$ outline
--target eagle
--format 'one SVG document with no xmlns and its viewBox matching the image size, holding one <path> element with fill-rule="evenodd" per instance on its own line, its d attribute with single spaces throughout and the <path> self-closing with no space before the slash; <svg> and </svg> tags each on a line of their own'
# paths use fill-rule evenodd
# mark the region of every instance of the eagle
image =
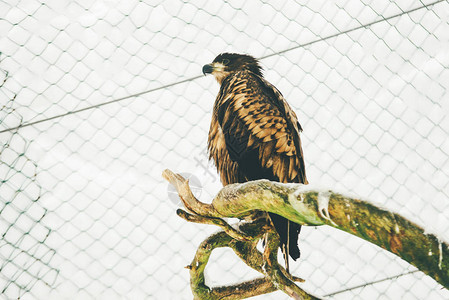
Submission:
<svg viewBox="0 0 449 300">
<path fill-rule="evenodd" d="M 298 183 L 307 184 L 303 154 L 299 134 L 302 130 L 296 115 L 279 90 L 265 79 L 262 74 L 263 70 L 257 59 L 249 55 L 232 53 L 222 53 L 215 58 L 212 63 L 204 65 L 202 69 L 204 75 L 212 74 L 220 86 L 214 105 L 208 140 L 209 159 L 213 160 L 224 186 L 235 183 L 241 183 L 254 180 L 263 179 L 285 183 Z M 289 256 L 295 260 L 300 256 L 298 241 L 301 225 L 290 221 L 274 213 L 269 213 L 269 217 L 280 237 L 280 247 L 284 257 L 287 271 L 289 271 Z"/>
</svg>

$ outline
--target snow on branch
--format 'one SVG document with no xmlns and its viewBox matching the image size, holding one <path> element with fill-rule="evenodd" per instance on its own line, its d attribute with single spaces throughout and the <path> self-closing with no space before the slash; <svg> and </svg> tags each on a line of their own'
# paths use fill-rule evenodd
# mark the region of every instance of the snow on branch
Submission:
<svg viewBox="0 0 449 300">
<path fill-rule="evenodd" d="M 279 242 L 277 235 L 269 223 L 260 218 L 240 226 L 238 230 L 229 225 L 222 218 L 241 218 L 253 215 L 256 210 L 275 213 L 301 225 L 328 225 L 362 238 L 395 254 L 433 278 L 443 286 L 449 289 L 449 245 L 432 234 L 428 234 L 420 227 L 397 214 L 378 207 L 366 201 L 349 197 L 327 190 L 320 190 L 303 184 L 285 184 L 263 180 L 225 186 L 217 195 L 210 204 L 205 204 L 197 200 L 192 193 L 186 179 L 166 169 L 162 176 L 175 187 L 188 212 L 178 209 L 177 213 L 186 220 L 199 223 L 214 224 L 219 226 L 224 230 L 205 240 L 199 247 L 193 262 L 189 267 L 191 272 L 191 287 L 196 299 L 240 299 L 274 291 L 279 289 L 296 299 L 319 299 L 298 287 L 294 282 L 299 280 L 286 272 L 277 262 L 277 249 Z M 211 252 L 215 247 L 231 247 L 246 264 L 263 274 L 263 278 L 235 286 L 216 288 L 210 288 L 205 285 L 203 272 Z M 263 236 L 268 242 L 263 253 L 259 253 L 255 246 Z"/>
</svg>

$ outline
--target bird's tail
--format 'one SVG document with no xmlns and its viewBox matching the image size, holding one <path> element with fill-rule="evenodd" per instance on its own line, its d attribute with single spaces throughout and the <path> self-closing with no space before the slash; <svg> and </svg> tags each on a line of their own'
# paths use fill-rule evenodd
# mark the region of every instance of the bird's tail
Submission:
<svg viewBox="0 0 449 300">
<path fill-rule="evenodd" d="M 289 256 L 295 260 L 300 257 L 300 251 L 298 246 L 298 242 L 299 234 L 302 226 L 276 214 L 269 213 L 270 218 L 274 226 L 280 237 L 281 247 L 285 261 L 286 269 L 289 273 Z"/>
</svg>

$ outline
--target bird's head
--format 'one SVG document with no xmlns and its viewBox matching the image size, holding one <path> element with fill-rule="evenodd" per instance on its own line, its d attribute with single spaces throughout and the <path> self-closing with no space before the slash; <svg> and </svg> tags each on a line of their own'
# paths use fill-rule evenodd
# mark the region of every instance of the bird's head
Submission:
<svg viewBox="0 0 449 300">
<path fill-rule="evenodd" d="M 203 66 L 202 70 L 204 75 L 209 74 L 214 75 L 215 79 L 221 84 L 224 79 L 225 78 L 233 73 L 244 70 L 250 71 L 262 77 L 262 68 L 259 64 L 258 60 L 250 55 L 231 53 L 222 53 L 215 58 L 211 64 L 207 64 Z"/>
</svg>

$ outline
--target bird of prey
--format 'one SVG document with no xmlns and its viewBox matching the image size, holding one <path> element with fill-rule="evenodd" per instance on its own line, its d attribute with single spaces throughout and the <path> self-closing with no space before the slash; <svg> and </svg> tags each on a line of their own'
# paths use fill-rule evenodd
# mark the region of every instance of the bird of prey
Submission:
<svg viewBox="0 0 449 300">
<path fill-rule="evenodd" d="M 277 88 L 272 85 L 263 77 L 262 68 L 257 59 L 248 55 L 229 53 L 222 53 L 215 58 L 211 64 L 204 65 L 202 70 L 204 74 L 212 74 L 221 86 L 215 101 L 208 140 L 209 158 L 213 160 L 220 175 L 221 183 L 225 185 L 263 179 L 285 183 L 300 183 L 307 184 L 303 155 L 299 134 L 302 130 L 296 115 Z M 301 226 L 273 213 L 269 213 L 270 218 L 280 237 L 281 247 L 286 263 L 286 269 L 289 269 L 289 255 L 295 260 L 301 255 L 298 246 L 298 238 Z"/>
</svg>

